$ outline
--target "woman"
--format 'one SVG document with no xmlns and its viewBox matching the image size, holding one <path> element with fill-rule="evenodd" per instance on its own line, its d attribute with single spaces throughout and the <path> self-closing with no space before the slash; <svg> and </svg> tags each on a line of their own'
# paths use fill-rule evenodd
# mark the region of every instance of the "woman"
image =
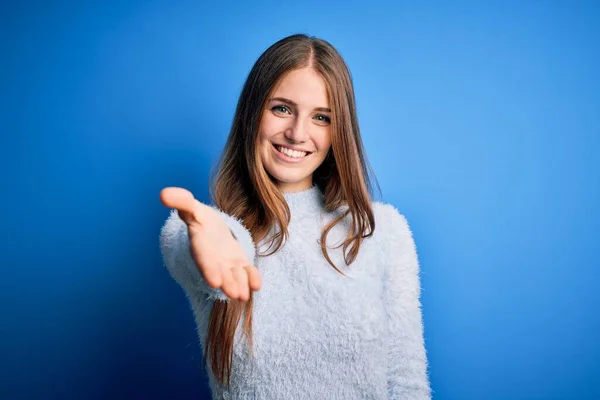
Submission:
<svg viewBox="0 0 600 400">
<path fill-rule="evenodd" d="M 371 186 L 356 115 L 353 86 L 348 68 L 339 54 L 328 42 L 300 34 L 277 41 L 260 56 L 250 73 L 241 94 L 230 133 L 211 192 L 213 207 L 200 203 L 184 188 L 164 188 L 160 200 L 172 211 L 161 231 L 161 249 L 167 269 L 186 293 L 194 313 L 208 371 L 211 390 L 215 399 L 430 399 L 420 306 L 419 264 L 411 232 L 404 217 L 392 206 L 370 201 Z"/>
</svg>

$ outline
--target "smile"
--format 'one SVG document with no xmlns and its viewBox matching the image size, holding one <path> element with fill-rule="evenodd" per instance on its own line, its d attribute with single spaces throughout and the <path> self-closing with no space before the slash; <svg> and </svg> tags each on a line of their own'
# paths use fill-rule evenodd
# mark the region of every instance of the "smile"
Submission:
<svg viewBox="0 0 600 400">
<path fill-rule="evenodd" d="M 303 160 L 312 153 L 303 151 L 293 150 L 280 145 L 274 145 L 273 146 L 279 158 L 285 161 L 292 162 L 298 162 Z"/>
</svg>

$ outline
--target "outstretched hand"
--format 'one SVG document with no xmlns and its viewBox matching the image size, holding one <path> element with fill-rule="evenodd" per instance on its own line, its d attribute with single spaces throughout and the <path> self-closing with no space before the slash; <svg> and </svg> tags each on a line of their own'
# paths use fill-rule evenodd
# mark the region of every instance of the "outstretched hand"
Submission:
<svg viewBox="0 0 600 400">
<path fill-rule="evenodd" d="M 221 289 L 225 295 L 232 299 L 237 300 L 248 301 L 250 294 L 250 290 L 260 290 L 261 284 L 261 278 L 258 270 L 246 256 L 241 245 L 233 236 L 231 232 L 217 211 L 195 199 L 192 193 L 186 189 L 175 187 L 163 188 L 160 194 L 161 202 L 168 208 L 176 209 L 180 218 L 187 224 L 189 237 L 191 254 L 203 278 L 210 287 Z"/>
</svg>

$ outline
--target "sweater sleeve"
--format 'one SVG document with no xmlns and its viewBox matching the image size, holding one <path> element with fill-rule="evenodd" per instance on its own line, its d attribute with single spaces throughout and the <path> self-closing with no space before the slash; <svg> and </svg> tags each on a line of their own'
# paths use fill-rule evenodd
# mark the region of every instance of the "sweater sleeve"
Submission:
<svg viewBox="0 0 600 400">
<path fill-rule="evenodd" d="M 420 295 L 419 263 L 413 236 L 406 219 L 392 205 L 386 205 L 385 220 L 386 249 L 385 254 L 386 261 L 384 293 L 388 323 L 389 340 L 388 347 L 388 397 L 392 400 L 409 399 L 413 400 L 430 399 L 431 395 L 430 383 L 427 373 L 427 359 L 424 340 Z"/>
<path fill-rule="evenodd" d="M 210 287 L 203 278 L 191 254 L 187 225 L 179 216 L 177 210 L 172 210 L 161 229 L 160 236 L 160 248 L 164 264 L 172 278 L 179 284 L 188 295 L 203 296 L 209 300 L 216 300 L 227 301 L 228 297 L 221 290 Z M 248 259 L 254 263 L 255 259 L 255 247 L 250 233 L 239 220 L 212 206 L 212 208 L 219 212 L 232 233 L 241 245 Z"/>
</svg>

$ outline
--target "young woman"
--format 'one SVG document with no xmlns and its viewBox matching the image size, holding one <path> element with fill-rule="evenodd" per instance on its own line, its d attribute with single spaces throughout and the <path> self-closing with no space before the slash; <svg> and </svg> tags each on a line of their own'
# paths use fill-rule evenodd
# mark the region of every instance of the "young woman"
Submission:
<svg viewBox="0 0 600 400">
<path fill-rule="evenodd" d="M 276 42 L 260 56 L 250 73 L 241 93 L 230 134 L 210 194 L 215 205 L 204 205 L 184 188 L 164 188 L 160 200 L 172 210 L 161 231 L 161 248 L 167 270 L 185 292 L 193 309 L 214 399 L 429 399 L 430 393 L 420 305 L 419 265 L 414 242 L 406 219 L 392 206 L 372 201 L 369 171 L 359 132 L 351 76 L 340 54 L 326 41 L 303 35 L 294 35 Z"/>
</svg>

